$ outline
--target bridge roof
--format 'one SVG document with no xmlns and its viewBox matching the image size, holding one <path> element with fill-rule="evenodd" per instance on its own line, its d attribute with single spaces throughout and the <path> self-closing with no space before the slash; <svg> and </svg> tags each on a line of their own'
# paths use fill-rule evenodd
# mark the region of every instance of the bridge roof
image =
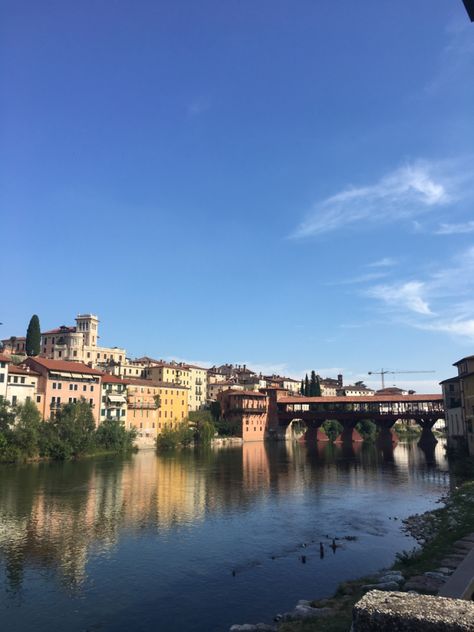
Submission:
<svg viewBox="0 0 474 632">
<path fill-rule="evenodd" d="M 330 396 L 310 397 L 292 396 L 280 398 L 277 404 L 298 404 L 321 403 L 326 403 L 330 404 L 337 403 L 375 403 L 414 402 L 443 401 L 443 394 L 413 394 L 411 395 L 384 395 L 362 396 Z"/>
</svg>

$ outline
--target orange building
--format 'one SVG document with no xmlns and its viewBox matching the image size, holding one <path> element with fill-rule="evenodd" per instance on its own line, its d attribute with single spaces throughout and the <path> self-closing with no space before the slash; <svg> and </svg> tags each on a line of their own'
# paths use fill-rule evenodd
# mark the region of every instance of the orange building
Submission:
<svg viewBox="0 0 474 632">
<path fill-rule="evenodd" d="M 245 391 L 227 390 L 216 395 L 221 405 L 222 416 L 232 429 L 235 436 L 241 436 L 244 441 L 250 441 L 263 440 L 266 435 L 268 414 L 267 416 L 268 405 L 267 396 L 262 393 L 254 391 Z"/>
<path fill-rule="evenodd" d="M 82 363 L 48 359 L 39 357 L 29 357 L 24 361 L 24 365 L 39 374 L 37 390 L 37 404 L 44 420 L 49 420 L 63 405 L 84 399 L 91 405 L 96 425 L 100 419 L 101 387 L 101 372 Z"/>
</svg>

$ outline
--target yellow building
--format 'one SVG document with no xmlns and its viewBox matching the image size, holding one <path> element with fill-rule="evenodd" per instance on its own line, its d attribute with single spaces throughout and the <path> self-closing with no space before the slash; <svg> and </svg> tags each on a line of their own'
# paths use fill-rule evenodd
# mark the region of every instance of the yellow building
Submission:
<svg viewBox="0 0 474 632">
<path fill-rule="evenodd" d="M 189 389 L 190 385 L 190 372 L 186 365 L 182 365 L 177 363 L 168 363 L 163 361 L 159 361 L 146 367 L 143 374 L 145 378 L 158 382 L 173 383 L 185 387 Z"/>
<path fill-rule="evenodd" d="M 127 398 L 128 400 L 127 427 L 136 429 L 139 437 L 154 437 L 166 428 L 174 428 L 188 417 L 188 388 L 182 385 L 146 379 L 128 380 Z"/>
</svg>

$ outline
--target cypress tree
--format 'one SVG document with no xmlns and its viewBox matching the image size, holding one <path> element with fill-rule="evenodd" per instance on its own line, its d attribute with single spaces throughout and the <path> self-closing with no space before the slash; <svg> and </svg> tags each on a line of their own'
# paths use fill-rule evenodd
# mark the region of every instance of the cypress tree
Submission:
<svg viewBox="0 0 474 632">
<path fill-rule="evenodd" d="M 302 395 L 304 395 L 304 379 L 301 380 L 300 393 Z"/>
<path fill-rule="evenodd" d="M 26 337 L 26 352 L 28 356 L 35 356 L 39 355 L 40 351 L 40 341 L 41 339 L 40 324 L 38 316 L 36 314 L 31 317 L 27 330 Z"/>
<path fill-rule="evenodd" d="M 314 369 L 313 371 L 312 369 L 311 374 L 309 389 L 309 395 L 312 397 L 316 396 L 317 386 L 316 375 Z"/>
<path fill-rule="evenodd" d="M 306 396 L 308 396 L 310 392 L 310 388 L 309 381 L 307 373 L 305 377 L 304 394 Z"/>
<path fill-rule="evenodd" d="M 318 375 L 316 378 L 316 389 L 315 396 L 319 397 L 322 395 L 321 390 L 320 379 Z"/>
</svg>

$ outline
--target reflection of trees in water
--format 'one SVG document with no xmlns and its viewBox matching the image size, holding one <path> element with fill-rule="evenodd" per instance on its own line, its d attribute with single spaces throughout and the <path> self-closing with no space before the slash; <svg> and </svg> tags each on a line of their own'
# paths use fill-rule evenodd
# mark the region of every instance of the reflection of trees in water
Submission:
<svg viewBox="0 0 474 632">
<path fill-rule="evenodd" d="M 69 591 L 80 590 L 86 578 L 86 566 L 93 549 L 104 551 L 113 548 L 125 532 L 162 531 L 204 520 L 207 514 L 224 513 L 238 510 L 245 512 L 270 491 L 285 494 L 311 487 L 312 493 L 319 494 L 327 484 L 362 487 L 375 479 L 389 478 L 389 486 L 404 483 L 427 472 L 426 457 L 416 444 L 399 444 L 396 449 L 366 444 L 335 445 L 288 442 L 264 443 L 256 442 L 237 447 L 217 449 L 184 450 L 157 457 L 153 451 L 141 453 L 128 459 L 88 460 L 74 463 L 33 465 L 2 468 L 0 480 L 0 559 L 4 561 L 8 584 L 14 592 L 21 588 L 25 567 L 39 568 L 55 574 Z M 439 463 L 444 456 L 440 444 L 433 449 Z"/>
</svg>

